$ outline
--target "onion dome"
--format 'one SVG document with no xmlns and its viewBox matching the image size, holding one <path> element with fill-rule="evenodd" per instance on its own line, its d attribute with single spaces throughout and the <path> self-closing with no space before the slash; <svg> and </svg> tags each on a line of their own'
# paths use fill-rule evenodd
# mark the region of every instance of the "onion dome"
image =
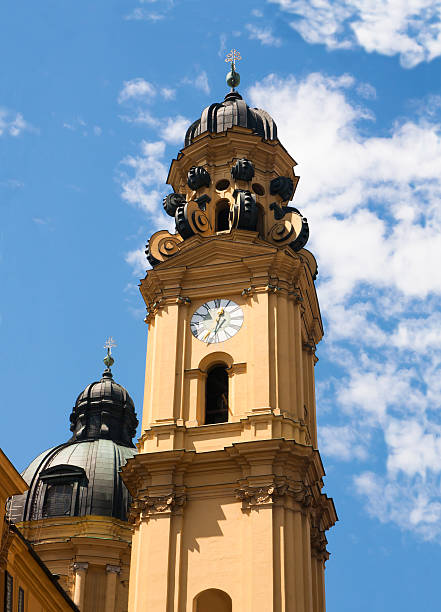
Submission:
<svg viewBox="0 0 441 612">
<path fill-rule="evenodd" d="M 52 517 L 94 515 L 111 517 L 126 520 L 130 497 L 119 473 L 121 468 L 136 452 L 132 439 L 136 432 L 137 422 L 134 404 L 126 389 L 114 381 L 110 367 L 114 361 L 109 352 L 104 360 L 107 366 L 100 381 L 89 384 L 78 396 L 70 418 L 73 435 L 69 440 L 42 453 L 21 474 L 30 487 L 25 494 L 12 497 L 9 504 L 9 514 L 12 522 L 35 520 Z"/>
<path fill-rule="evenodd" d="M 255 134 L 266 140 L 277 140 L 277 127 L 275 122 L 271 116 L 264 110 L 249 107 L 237 91 L 231 91 L 225 97 L 224 102 L 211 104 L 202 111 L 201 117 L 194 122 L 187 130 L 185 138 L 185 146 L 190 145 L 196 137 L 205 132 L 219 133 L 226 131 L 234 126 L 239 126 L 252 129 Z"/>
</svg>

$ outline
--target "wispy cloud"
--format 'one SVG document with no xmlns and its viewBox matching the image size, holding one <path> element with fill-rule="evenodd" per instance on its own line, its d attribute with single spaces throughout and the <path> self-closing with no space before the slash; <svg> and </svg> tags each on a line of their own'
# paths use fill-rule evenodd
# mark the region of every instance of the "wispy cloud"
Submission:
<svg viewBox="0 0 441 612">
<path fill-rule="evenodd" d="M 207 73 L 203 70 L 201 73 L 197 75 L 194 81 L 194 83 L 195 87 L 199 89 L 205 93 L 208 94 L 210 93 L 210 87 L 209 85 Z"/>
<path fill-rule="evenodd" d="M 164 88 L 161 88 L 160 92 L 164 99 L 169 100 L 174 99 L 176 96 L 176 89 L 171 88 L 167 87 L 162 87 Z"/>
<path fill-rule="evenodd" d="M 173 144 L 182 144 L 186 131 L 190 124 L 190 120 L 185 117 L 179 115 L 175 117 L 170 117 L 166 120 L 165 125 L 161 133 L 162 138 L 168 143 Z"/>
<path fill-rule="evenodd" d="M 156 87 L 141 77 L 139 77 L 128 81 L 124 81 L 123 86 L 118 96 L 118 102 L 121 104 L 130 100 L 141 101 L 148 103 L 156 96 Z"/>
<path fill-rule="evenodd" d="M 290 24 L 307 42 L 325 44 L 329 49 L 350 48 L 359 45 L 369 52 L 377 52 L 388 56 L 399 55 L 401 63 L 404 67 L 411 68 L 423 61 L 429 61 L 441 55 L 441 1 L 411 0 L 386 0 L 382 2 L 373 2 L 369 0 L 267 0 L 279 5 L 282 10 L 296 17 Z"/>
<path fill-rule="evenodd" d="M 404 119 L 392 125 L 389 136 L 366 135 L 365 122 L 374 119 L 371 111 L 363 106 L 374 94 L 349 75 L 330 77 L 316 73 L 303 79 L 268 77 L 249 91 L 252 104 L 267 109 L 277 121 L 281 142 L 298 158 L 300 181 L 294 203 L 308 216 L 311 233 L 310 248 L 318 257 L 320 272 L 318 290 L 327 330 L 327 341 L 319 349 L 321 357 L 333 363 L 333 374 L 318 384 L 318 406 L 322 413 L 319 433 L 324 452 L 343 461 L 352 461 L 357 492 L 366 499 L 368 511 L 383 521 L 391 520 L 425 538 L 441 538 L 441 340 L 441 269 L 430 264 L 441 260 L 441 175 L 438 168 L 441 155 L 441 110 L 432 105 L 431 114 Z M 374 454 L 377 460 L 367 468 L 362 464 Z"/>
<path fill-rule="evenodd" d="M 26 121 L 21 113 L 8 110 L 8 109 L 0 107 L 0 136 L 7 135 L 14 137 L 17 137 L 25 131 L 30 131 L 34 128 Z"/>
<path fill-rule="evenodd" d="M 146 9 L 137 6 L 134 10 L 125 17 L 126 20 L 145 21 L 157 22 L 162 20 L 165 18 L 165 14 L 158 13 L 156 12 L 152 12 Z"/>
<path fill-rule="evenodd" d="M 264 44 L 262 45 L 279 47 L 282 43 L 281 39 L 275 36 L 274 35 L 272 29 L 269 27 L 261 27 L 251 24 L 246 24 L 246 28 L 249 34 L 249 39 L 255 39 Z"/>
</svg>

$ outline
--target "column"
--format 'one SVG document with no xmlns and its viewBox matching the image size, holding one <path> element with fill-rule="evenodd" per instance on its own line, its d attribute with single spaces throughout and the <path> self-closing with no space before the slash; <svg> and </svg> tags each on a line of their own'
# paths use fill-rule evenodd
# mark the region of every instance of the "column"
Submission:
<svg viewBox="0 0 441 612">
<path fill-rule="evenodd" d="M 73 564 L 73 568 L 75 575 L 74 597 L 73 598 L 74 602 L 79 608 L 83 612 L 84 612 L 85 588 L 86 577 L 88 566 L 88 562 L 76 562 Z"/>
<path fill-rule="evenodd" d="M 121 570 L 120 566 L 107 564 L 106 571 L 107 575 L 106 580 L 106 591 L 105 608 L 105 612 L 114 612 L 117 594 L 117 580 Z"/>
</svg>

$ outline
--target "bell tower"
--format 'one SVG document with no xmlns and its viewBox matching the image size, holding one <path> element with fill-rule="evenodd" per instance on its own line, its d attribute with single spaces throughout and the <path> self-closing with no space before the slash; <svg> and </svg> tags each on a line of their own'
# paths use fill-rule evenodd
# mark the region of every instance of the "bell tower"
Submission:
<svg viewBox="0 0 441 612">
<path fill-rule="evenodd" d="M 299 180 L 293 171 L 296 163 L 278 140 L 276 122 L 263 110 L 250 108 L 238 93 L 237 52 L 233 52 L 227 83 L 232 87 L 223 102 L 209 105 L 187 131 L 185 145 L 171 165 L 167 182 L 174 191 L 164 198 L 164 210 L 175 219 L 176 234 L 162 229 L 150 238 L 146 253 L 152 267 L 139 287 L 147 307 L 148 341 L 142 428 L 138 454 L 127 461 L 122 477 L 134 499 L 130 515 L 134 530 L 129 593 L 129 612 L 325 612 L 324 568 L 328 557 L 325 533 L 337 520 L 333 501 L 322 492 L 324 471 L 318 449 L 314 382 L 315 348 L 324 333 L 314 283 L 318 268 L 313 255 L 304 248 L 309 236 L 307 220 L 290 203 Z"/>
</svg>

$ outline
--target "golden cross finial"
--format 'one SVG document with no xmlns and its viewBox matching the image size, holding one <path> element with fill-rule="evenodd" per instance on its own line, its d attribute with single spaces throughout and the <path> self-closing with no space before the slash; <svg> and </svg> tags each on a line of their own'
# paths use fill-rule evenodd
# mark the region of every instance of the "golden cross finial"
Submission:
<svg viewBox="0 0 441 612">
<path fill-rule="evenodd" d="M 109 355 L 110 353 L 111 355 L 111 349 L 117 345 L 113 338 L 114 337 L 108 337 L 106 341 L 104 347 L 105 348 L 107 349 Z"/>
<path fill-rule="evenodd" d="M 225 60 L 227 63 L 231 63 L 233 70 L 236 66 L 236 62 L 241 60 L 242 59 L 240 53 L 236 49 L 232 49 L 227 55 Z"/>
</svg>

